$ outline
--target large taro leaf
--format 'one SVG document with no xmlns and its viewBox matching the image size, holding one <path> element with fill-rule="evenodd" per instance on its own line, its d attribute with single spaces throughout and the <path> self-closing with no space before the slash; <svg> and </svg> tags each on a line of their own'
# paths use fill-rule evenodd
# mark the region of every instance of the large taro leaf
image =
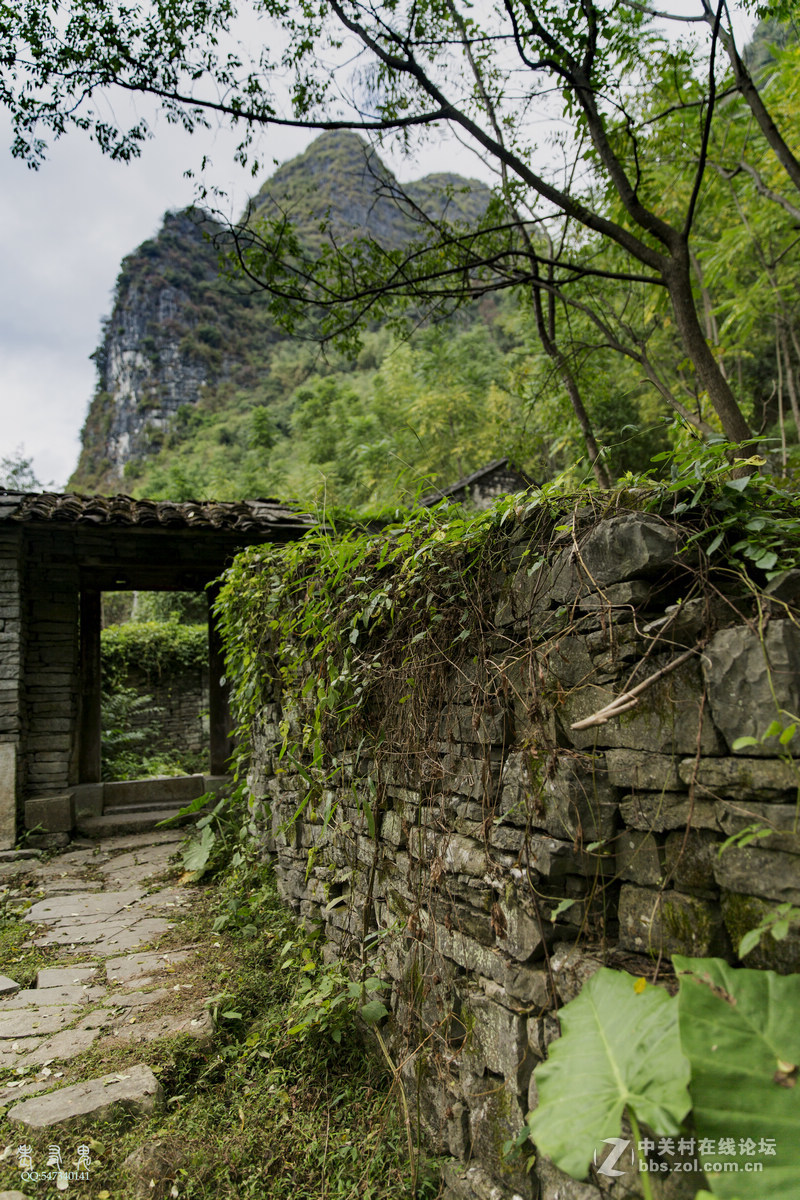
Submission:
<svg viewBox="0 0 800 1200">
<path fill-rule="evenodd" d="M 680 1048 L 677 1021 L 677 1003 L 662 988 L 647 985 L 627 973 L 603 968 L 588 980 L 578 997 L 559 1010 L 563 1035 L 549 1046 L 548 1059 L 535 1070 L 540 1105 L 529 1117 L 528 1129 L 539 1150 L 552 1158 L 560 1168 L 579 1180 L 585 1177 L 594 1153 L 602 1149 L 605 1139 L 619 1136 L 626 1106 L 658 1135 L 675 1135 L 679 1130 L 680 1122 L 689 1110 L 689 1065 Z"/>
<path fill-rule="evenodd" d="M 720 959 L 696 959 L 674 956 L 673 963 L 680 976 L 679 1025 L 682 1046 L 691 1063 L 691 1090 L 697 1136 L 715 1141 L 734 1138 L 737 1154 L 701 1154 L 704 1163 L 719 1162 L 729 1165 L 725 1174 L 705 1172 L 711 1192 L 728 1200 L 797 1200 L 800 1195 L 800 1083 L 795 1087 L 800 1061 L 800 975 L 782 977 L 770 971 L 733 968 Z M 774 1143 L 775 1154 L 766 1154 L 761 1141 Z M 754 1172 L 753 1163 L 763 1163 L 763 1172 Z M 741 1141 L 751 1152 L 739 1151 Z"/>
</svg>

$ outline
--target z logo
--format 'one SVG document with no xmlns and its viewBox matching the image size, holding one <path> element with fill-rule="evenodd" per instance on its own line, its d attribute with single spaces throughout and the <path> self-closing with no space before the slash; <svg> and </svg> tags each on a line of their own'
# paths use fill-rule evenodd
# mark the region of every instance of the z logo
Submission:
<svg viewBox="0 0 800 1200">
<path fill-rule="evenodd" d="M 605 1143 L 613 1147 L 599 1167 L 597 1164 L 597 1150 L 594 1154 L 594 1163 L 597 1169 L 598 1173 L 610 1177 L 617 1177 L 621 1176 L 626 1172 L 614 1169 L 615 1165 L 630 1144 L 628 1140 L 617 1138 L 605 1139 Z"/>
</svg>

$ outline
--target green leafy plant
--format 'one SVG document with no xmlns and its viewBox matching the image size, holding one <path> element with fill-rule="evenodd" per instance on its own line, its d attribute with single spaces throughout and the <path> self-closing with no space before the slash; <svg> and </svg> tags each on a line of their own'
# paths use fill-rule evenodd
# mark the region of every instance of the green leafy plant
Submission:
<svg viewBox="0 0 800 1200">
<path fill-rule="evenodd" d="M 781 484 L 762 472 L 767 462 L 760 452 L 764 446 L 763 439 L 735 444 L 716 436 L 701 440 L 695 436 L 671 450 L 655 455 L 652 461 L 668 469 L 668 478 L 655 481 L 648 472 L 648 506 L 663 511 L 664 499 L 671 494 L 675 497 L 673 514 L 681 517 L 703 511 L 702 527 L 688 537 L 687 546 L 698 544 L 711 559 L 715 555 L 746 574 L 756 569 L 770 579 L 800 562 L 800 499 L 795 489 Z"/>
<path fill-rule="evenodd" d="M 746 932 L 740 940 L 737 951 L 739 958 L 742 959 L 756 947 L 767 933 L 776 941 L 783 941 L 788 935 L 792 922 L 800 921 L 800 909 L 787 902 L 779 905 L 764 916 L 760 922 L 752 929 Z"/>
<path fill-rule="evenodd" d="M 800 1124 L 800 1091 L 795 1087 L 800 1061 L 800 1027 L 796 1018 L 800 1001 L 800 975 L 779 976 L 773 972 L 731 967 L 721 959 L 694 959 L 674 955 L 673 963 L 680 978 L 678 1009 L 681 1046 L 691 1065 L 691 1093 L 695 1125 L 701 1138 L 734 1139 L 736 1152 L 730 1158 L 739 1165 L 735 1173 L 710 1176 L 711 1192 L 727 1200 L 795 1200 L 800 1190 L 800 1148 L 796 1134 Z M 754 1150 L 765 1165 L 762 1173 L 747 1172 Z"/>
<path fill-rule="evenodd" d="M 585 1177 L 593 1154 L 606 1138 L 619 1135 L 625 1113 L 630 1121 L 637 1145 L 639 1141 L 638 1121 L 645 1122 L 656 1134 L 675 1135 L 689 1110 L 689 1065 L 680 1048 L 676 1007 L 665 990 L 648 985 L 626 973 L 603 968 L 586 983 L 579 996 L 559 1010 L 563 1036 L 551 1044 L 547 1061 L 535 1070 L 541 1103 L 528 1119 L 527 1131 L 539 1149 L 554 1159 L 558 1166 L 578 1179 Z M 643 1175 L 646 1195 L 650 1183 Z"/>
<path fill-rule="evenodd" d="M 579 996 L 561 1009 L 562 1037 L 551 1045 L 548 1058 L 535 1072 L 540 1100 L 519 1137 L 530 1136 L 539 1149 L 575 1178 L 584 1178 L 595 1150 L 605 1139 L 619 1136 L 626 1113 L 638 1146 L 640 1120 L 656 1134 L 677 1134 L 690 1110 L 701 1163 L 716 1162 L 724 1142 L 725 1172 L 707 1171 L 711 1194 L 724 1200 L 794 1200 L 800 1188 L 800 1153 L 795 1132 L 800 1125 L 800 1092 L 795 1086 L 800 1070 L 800 1030 L 796 1018 L 800 997 L 800 975 L 779 976 L 773 972 L 732 967 L 722 960 L 672 957 L 681 984 L 676 998 L 625 973 L 601 969 L 584 986 Z M 653 1194 L 645 1171 L 640 1177 L 645 1198 Z M 757 1156 L 761 1171 L 750 1170 Z"/>
</svg>

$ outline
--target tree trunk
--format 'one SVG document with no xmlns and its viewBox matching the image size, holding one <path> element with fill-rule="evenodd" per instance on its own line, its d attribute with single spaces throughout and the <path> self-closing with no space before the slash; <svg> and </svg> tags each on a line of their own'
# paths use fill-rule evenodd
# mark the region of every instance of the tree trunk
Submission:
<svg viewBox="0 0 800 1200">
<path fill-rule="evenodd" d="M 669 295 L 679 335 L 687 355 L 694 366 L 699 380 L 720 420 L 725 437 L 732 443 L 740 443 L 752 438 L 752 432 L 739 407 L 738 403 L 705 338 L 698 316 L 691 285 L 689 257 L 684 247 L 673 252 L 662 273 Z"/>
<path fill-rule="evenodd" d="M 554 339 L 545 320 L 542 302 L 541 288 L 534 283 L 531 287 L 538 335 L 543 348 L 553 363 L 566 389 L 583 437 L 588 455 L 598 486 L 605 491 L 611 488 L 611 481 L 600 456 L 600 452 L 595 439 L 591 422 L 582 400 L 579 387 L 566 359 Z M 554 321 L 554 311 L 550 310 L 551 320 Z"/>
</svg>

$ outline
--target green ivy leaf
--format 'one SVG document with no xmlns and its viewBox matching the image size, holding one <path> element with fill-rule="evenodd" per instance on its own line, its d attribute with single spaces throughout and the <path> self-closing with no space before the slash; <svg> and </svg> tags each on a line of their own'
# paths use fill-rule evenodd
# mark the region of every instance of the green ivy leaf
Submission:
<svg viewBox="0 0 800 1200">
<path fill-rule="evenodd" d="M 534 1071 L 541 1102 L 528 1119 L 529 1133 L 540 1151 L 551 1157 L 561 1169 L 579 1180 L 585 1177 L 593 1155 L 606 1138 L 620 1136 L 624 1109 L 629 1108 L 658 1135 L 675 1135 L 690 1106 L 688 1091 L 689 1066 L 679 1044 L 676 1001 L 659 987 L 644 987 L 629 973 L 602 968 L 585 984 L 579 996 L 560 1010 L 562 1037 L 550 1045 L 549 1058 Z"/>
<path fill-rule="evenodd" d="M 217 839 L 216 833 L 209 825 L 203 829 L 199 840 L 192 840 L 184 851 L 182 857 L 184 869 L 198 876 L 204 872 L 208 864 L 212 851 Z"/>
<path fill-rule="evenodd" d="M 800 1193 L 800 1092 L 784 1068 L 800 1063 L 800 975 L 780 976 L 773 972 L 732 967 L 720 959 L 694 959 L 673 955 L 673 964 L 680 977 L 678 1004 L 681 1044 L 691 1063 L 691 1088 L 695 1127 L 700 1138 L 734 1138 L 738 1152 L 740 1140 L 773 1139 L 776 1153 L 725 1156 L 726 1162 L 738 1162 L 738 1171 L 707 1176 L 713 1195 L 731 1200 L 795 1200 Z M 757 1173 L 745 1170 L 757 1157 L 764 1169 Z"/>
<path fill-rule="evenodd" d="M 376 1024 L 390 1013 L 388 1009 L 380 1000 L 373 999 L 361 1007 L 360 1014 L 363 1020 L 369 1024 Z"/>
<path fill-rule="evenodd" d="M 763 928 L 760 926 L 751 930 L 744 934 L 739 943 L 738 950 L 738 955 L 740 959 L 745 957 L 748 953 L 758 945 L 764 932 Z"/>
</svg>

